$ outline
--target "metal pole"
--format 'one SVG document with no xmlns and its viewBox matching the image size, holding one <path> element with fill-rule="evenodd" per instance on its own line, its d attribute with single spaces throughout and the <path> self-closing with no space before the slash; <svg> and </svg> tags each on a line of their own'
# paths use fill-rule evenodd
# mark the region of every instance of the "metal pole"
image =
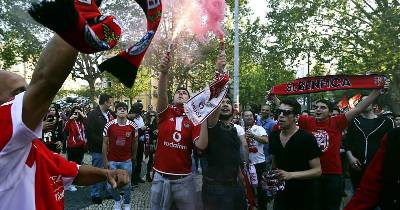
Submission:
<svg viewBox="0 0 400 210">
<path fill-rule="evenodd" d="M 234 94 L 234 100 L 233 98 L 234 103 L 239 105 L 239 30 L 238 26 L 239 18 L 239 0 L 235 0 L 234 25 L 234 34 L 235 32 L 234 41 Z"/>
</svg>

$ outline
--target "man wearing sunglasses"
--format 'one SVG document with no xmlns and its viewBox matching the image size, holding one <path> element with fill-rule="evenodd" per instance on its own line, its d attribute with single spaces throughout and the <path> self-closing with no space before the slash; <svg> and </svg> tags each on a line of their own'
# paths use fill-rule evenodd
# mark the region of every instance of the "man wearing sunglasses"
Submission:
<svg viewBox="0 0 400 210">
<path fill-rule="evenodd" d="M 301 106 L 296 100 L 288 99 L 281 102 L 277 111 L 280 129 L 272 132 L 269 138 L 270 145 L 269 149 L 272 159 L 272 166 L 275 170 L 273 171 L 275 176 L 280 180 L 285 181 L 285 189 L 276 196 L 274 203 L 274 209 L 278 210 L 309 210 L 318 209 L 315 203 L 316 190 L 314 186 L 316 181 L 315 179 L 321 175 L 320 157 L 321 153 L 314 136 L 295 125 L 301 111 Z"/>
<path fill-rule="evenodd" d="M 330 101 L 323 99 L 316 101 L 314 108 L 315 112 L 315 116 L 300 116 L 298 122 L 299 127 L 313 134 L 317 141 L 322 152 L 321 159 L 322 174 L 320 183 L 321 209 L 328 210 L 336 210 L 340 209 L 342 190 L 342 169 L 340 155 L 340 147 L 342 139 L 342 133 L 353 119 L 361 113 L 381 95 L 381 90 L 372 90 L 370 94 L 353 109 L 345 113 L 335 116 L 331 116 L 331 112 L 333 111 L 333 106 Z M 275 103 L 279 103 L 279 99 L 275 96 L 271 96 Z M 389 86 L 389 81 L 385 82 L 384 89 L 387 90 Z"/>
</svg>

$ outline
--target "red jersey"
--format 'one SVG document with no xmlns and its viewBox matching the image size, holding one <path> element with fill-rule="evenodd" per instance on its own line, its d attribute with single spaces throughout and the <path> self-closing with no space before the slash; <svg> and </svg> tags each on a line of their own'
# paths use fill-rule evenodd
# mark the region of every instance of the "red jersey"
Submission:
<svg viewBox="0 0 400 210">
<path fill-rule="evenodd" d="M 84 148 L 86 143 L 85 130 L 83 123 L 78 121 L 69 119 L 66 124 L 64 130 L 65 131 L 68 133 L 67 142 L 67 147 L 70 148 Z"/>
<path fill-rule="evenodd" d="M 328 118 L 327 120 L 319 122 L 314 117 L 301 115 L 298 122 L 299 127 L 313 134 L 315 137 L 323 153 L 320 157 L 321 166 L 323 174 L 331 174 L 342 175 L 342 169 L 340 155 L 340 147 L 342 139 L 342 133 L 344 129 L 349 125 L 344 113 L 340 115 Z"/>
<path fill-rule="evenodd" d="M 23 93 L 16 96 L 15 100 L 4 104 L 0 106 L 0 176 L 2 180 L 0 183 L 0 209 L 14 209 L 45 210 L 49 209 L 60 210 L 64 209 L 64 186 L 71 184 L 78 173 L 78 167 L 76 163 L 69 162 L 59 155 L 52 152 L 38 139 L 42 136 L 42 129 L 40 125 L 32 132 L 22 121 L 22 115 Z"/>
<path fill-rule="evenodd" d="M 109 139 L 107 158 L 110 161 L 114 161 L 121 162 L 126 161 L 131 159 L 132 155 L 132 144 L 134 141 L 134 137 L 136 137 L 138 128 L 134 122 L 127 120 L 125 125 L 119 125 L 116 119 L 111 121 L 106 124 L 103 133 L 104 137 L 108 137 Z"/>
<path fill-rule="evenodd" d="M 174 106 L 168 106 L 168 108 L 159 114 L 159 126 L 157 146 L 155 154 L 155 159 L 154 170 L 162 173 L 174 175 L 187 175 L 191 173 L 191 156 L 194 142 L 199 138 L 200 130 L 200 126 L 194 126 L 192 122 L 183 113 L 182 109 Z"/>
</svg>

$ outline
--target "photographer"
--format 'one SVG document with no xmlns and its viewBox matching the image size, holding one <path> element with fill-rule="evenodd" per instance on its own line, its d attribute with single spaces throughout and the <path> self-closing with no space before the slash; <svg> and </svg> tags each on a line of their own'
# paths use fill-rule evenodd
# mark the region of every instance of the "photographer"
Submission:
<svg viewBox="0 0 400 210">
<path fill-rule="evenodd" d="M 47 147 L 47 148 L 56 153 L 60 153 L 63 147 L 62 140 L 63 142 L 63 136 L 62 129 L 63 125 L 61 120 L 60 119 L 58 111 L 55 107 L 50 107 L 50 108 L 47 115 L 46 116 L 43 121 L 43 129 L 42 140 Z"/>
<path fill-rule="evenodd" d="M 86 119 L 86 115 L 82 112 L 80 107 L 74 107 L 71 111 L 69 118 L 65 126 L 64 131 L 67 137 L 67 159 L 81 165 L 83 160 L 86 142 L 85 132 L 84 119 Z M 76 189 L 72 184 L 68 190 L 72 191 L 76 191 Z"/>
</svg>

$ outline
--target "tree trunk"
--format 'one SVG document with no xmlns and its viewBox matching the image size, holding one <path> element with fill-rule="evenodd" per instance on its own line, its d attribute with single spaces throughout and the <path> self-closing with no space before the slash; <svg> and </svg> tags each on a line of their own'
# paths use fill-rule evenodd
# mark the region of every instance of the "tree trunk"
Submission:
<svg viewBox="0 0 400 210">
<path fill-rule="evenodd" d="M 95 80 L 91 79 L 88 79 L 87 81 L 89 84 L 89 91 L 90 95 L 89 96 L 90 100 L 94 107 L 97 106 L 97 102 L 95 100 L 96 93 L 95 86 Z"/>
</svg>

